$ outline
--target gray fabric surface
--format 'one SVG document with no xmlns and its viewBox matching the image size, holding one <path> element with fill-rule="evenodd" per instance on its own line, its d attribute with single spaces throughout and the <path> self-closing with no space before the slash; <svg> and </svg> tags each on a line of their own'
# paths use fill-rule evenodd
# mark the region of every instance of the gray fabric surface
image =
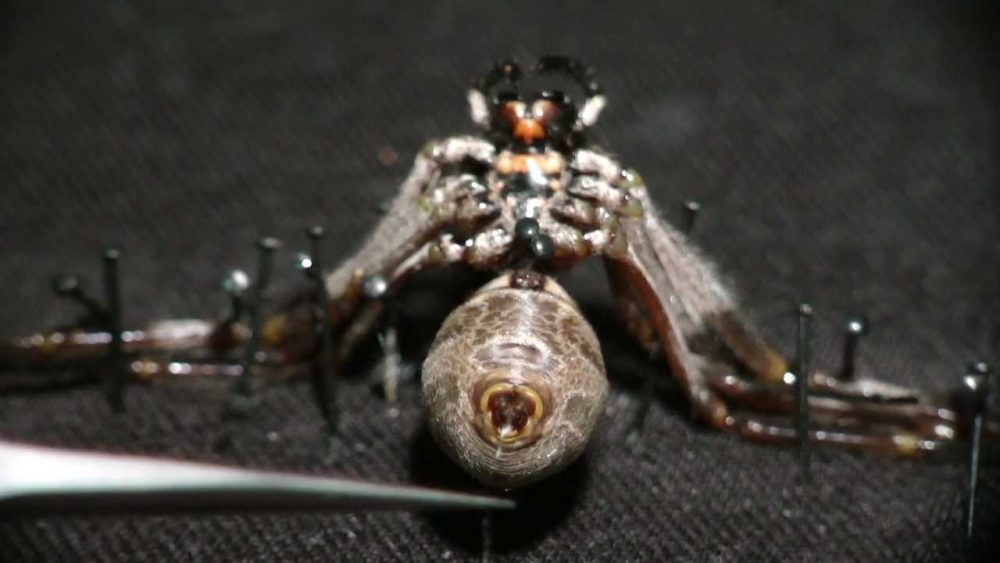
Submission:
<svg viewBox="0 0 1000 563">
<path fill-rule="evenodd" d="M 319 222 L 329 229 L 327 264 L 348 254 L 405 173 L 419 145 L 431 138 L 469 130 L 464 88 L 498 56 L 567 53 L 594 64 L 610 102 L 592 139 L 641 171 L 668 217 L 679 217 L 679 202 L 696 198 L 706 207 L 695 237 L 739 290 L 747 310 L 782 351 L 792 351 L 793 302 L 807 297 L 817 310 L 817 364 L 835 364 L 843 320 L 863 312 L 874 326 L 861 351 L 862 369 L 889 380 L 941 391 L 955 385 L 967 360 L 996 358 L 1000 271 L 997 179 L 997 11 L 987 3 L 651 3 L 459 3 L 180 1 L 150 3 L 0 0 L 0 336 L 13 336 L 71 318 L 71 310 L 48 293 L 47 278 L 57 271 L 80 271 L 96 279 L 101 244 L 122 244 L 127 325 L 158 318 L 212 315 L 225 305 L 216 280 L 231 266 L 253 267 L 253 239 L 267 233 L 286 241 L 275 293 L 302 285 L 290 266 L 292 250 L 305 247 L 302 228 Z M 602 426 L 583 462 L 530 490 L 519 513 L 497 518 L 493 560 L 960 561 L 964 470 L 961 463 L 900 461 L 825 449 L 815 458 L 813 483 L 800 484 L 794 451 L 743 442 L 691 422 L 677 388 L 666 388 L 650 413 L 645 440 L 636 452 L 623 443 L 642 373 L 659 370 L 620 334 L 600 271 L 588 264 L 565 278 L 602 337 L 614 391 Z M 397 417 L 371 392 L 371 350 L 346 379 L 341 456 L 324 462 L 321 420 L 304 383 L 270 389 L 229 452 L 212 451 L 226 389 L 182 384 L 129 387 L 126 414 L 113 415 L 93 385 L 41 393 L 0 394 L 0 436 L 42 443 L 462 487 L 474 486 L 441 456 L 423 428 L 417 385 L 404 386 Z M 0 519 L 0 559 L 8 561 L 319 560 L 475 560 L 481 540 L 475 515 L 305 514 L 244 516 Z M 452 270 L 421 277 L 402 297 L 404 350 L 416 362 L 444 315 L 480 278 Z M 1000 512 L 1000 476 L 992 464 L 982 472 L 980 524 L 994 553 Z M 378 153 L 399 157 L 384 165 Z"/>
</svg>

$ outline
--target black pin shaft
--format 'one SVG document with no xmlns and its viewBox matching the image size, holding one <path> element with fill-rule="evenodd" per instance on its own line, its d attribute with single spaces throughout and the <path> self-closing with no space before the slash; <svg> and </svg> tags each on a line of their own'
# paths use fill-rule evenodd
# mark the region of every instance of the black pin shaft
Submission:
<svg viewBox="0 0 1000 563">
<path fill-rule="evenodd" d="M 86 310 L 85 322 L 98 322 L 102 324 L 107 324 L 103 321 L 107 316 L 107 312 L 104 306 L 88 295 L 84 289 L 82 281 L 76 274 L 63 274 L 55 277 L 52 281 L 52 290 L 57 296 L 71 300 L 75 302 Z"/>
<path fill-rule="evenodd" d="M 223 290 L 228 294 L 230 300 L 228 312 L 222 323 L 228 325 L 232 325 L 238 322 L 242 319 L 246 311 L 245 291 L 249 285 L 249 280 L 244 272 L 240 270 L 233 270 L 228 272 L 222 283 Z"/>
<path fill-rule="evenodd" d="M 807 304 L 801 304 L 798 309 L 797 342 L 797 371 L 795 380 L 796 388 L 797 407 L 796 412 L 797 444 L 804 470 L 808 474 L 810 466 L 809 429 L 810 425 L 809 414 L 809 385 L 810 363 L 811 318 L 813 314 L 811 306 Z"/>
<path fill-rule="evenodd" d="M 844 380 L 854 380 L 856 373 L 856 361 L 858 345 L 861 337 L 867 334 L 868 328 L 867 322 L 862 319 L 849 319 L 845 331 L 845 336 L 841 368 L 837 378 Z"/>
<path fill-rule="evenodd" d="M 655 381 L 652 373 L 644 373 L 638 407 L 631 425 L 628 438 L 634 444 L 638 444 L 638 440 L 642 433 L 646 419 L 650 410 L 655 389 Z M 650 357 L 658 356 L 659 348 L 655 343 L 653 348 L 650 352 Z"/>
<path fill-rule="evenodd" d="M 320 259 L 320 242 L 325 234 L 324 229 L 318 225 L 307 230 L 307 235 L 310 240 L 310 248 L 312 264 L 309 272 L 314 284 L 313 300 L 315 329 L 318 340 L 318 351 L 314 375 L 314 386 L 321 411 L 328 425 L 328 431 L 332 434 L 337 431 L 339 420 L 339 412 L 337 403 L 336 380 L 333 369 L 334 357 L 334 345 L 329 306 L 329 299 Z"/>
<path fill-rule="evenodd" d="M 483 512 L 481 524 L 481 530 L 482 534 L 481 541 L 482 552 L 480 561 L 483 563 L 489 563 L 492 559 L 493 529 L 493 520 L 491 511 L 487 510 Z"/>
<path fill-rule="evenodd" d="M 125 373 L 123 364 L 122 337 L 122 325 L 120 295 L 120 284 L 119 261 L 121 254 L 120 250 L 113 248 L 107 248 L 102 253 L 103 279 L 106 303 L 105 316 L 105 326 L 110 335 L 107 372 L 105 380 L 105 392 L 109 402 L 114 410 L 119 411 L 123 410 L 124 404 Z"/>
<path fill-rule="evenodd" d="M 240 376 L 235 380 L 233 392 L 237 399 L 247 399 L 251 394 L 251 381 L 250 376 L 251 368 L 254 363 L 260 339 L 260 332 L 267 289 L 273 268 L 273 254 L 279 244 L 276 239 L 267 237 L 259 240 L 257 244 L 259 253 L 257 278 L 253 290 L 252 302 L 250 306 L 250 332 L 247 344 L 244 349 Z"/>
<path fill-rule="evenodd" d="M 963 381 L 970 392 L 972 401 L 970 437 L 968 460 L 968 496 L 966 500 L 966 539 L 970 540 L 974 537 L 975 525 L 975 514 L 982 432 L 989 396 L 989 371 L 985 363 L 978 362 L 971 365 Z"/>
<path fill-rule="evenodd" d="M 684 203 L 682 215 L 682 232 L 686 235 L 690 235 L 696 222 L 698 214 L 701 210 L 701 206 L 697 201 L 689 200 Z"/>
</svg>

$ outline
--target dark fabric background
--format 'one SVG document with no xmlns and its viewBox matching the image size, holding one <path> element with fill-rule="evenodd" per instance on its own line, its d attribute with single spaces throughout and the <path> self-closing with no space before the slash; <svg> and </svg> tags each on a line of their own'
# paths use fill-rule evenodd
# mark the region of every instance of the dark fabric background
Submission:
<svg viewBox="0 0 1000 563">
<path fill-rule="evenodd" d="M 524 3 L 259 1 L 92 2 L 0 0 L 0 337 L 21 334 L 71 317 L 71 308 L 48 294 L 47 280 L 55 271 L 83 271 L 95 282 L 101 244 L 123 244 L 124 300 L 128 325 L 158 318 L 212 315 L 225 305 L 216 282 L 228 267 L 253 267 L 255 238 L 265 233 L 283 239 L 276 295 L 303 283 L 290 267 L 292 251 L 306 246 L 301 229 L 316 222 L 328 226 L 327 264 L 345 257 L 372 223 L 425 139 L 471 130 L 464 99 L 465 87 L 498 56 L 568 53 L 596 65 L 610 102 L 593 139 L 641 171 L 670 219 L 688 197 L 705 206 L 695 237 L 739 290 L 748 312 L 782 351 L 791 352 L 794 301 L 807 297 L 817 309 L 817 364 L 836 364 L 844 319 L 863 312 L 874 325 L 861 350 L 862 369 L 886 379 L 937 390 L 953 387 L 969 359 L 996 359 L 998 298 L 997 12 L 986 2 L 689 2 L 669 6 L 618 2 Z M 517 515 L 497 517 L 493 560 L 865 561 L 962 559 L 963 464 L 903 461 L 829 450 L 818 453 L 811 485 L 799 482 L 795 451 L 744 442 L 692 423 L 677 387 L 666 386 L 651 411 L 644 442 L 634 451 L 623 444 L 641 374 L 662 370 L 622 337 L 599 269 L 587 264 L 565 278 L 601 334 L 614 390 L 601 428 L 581 463 L 529 491 Z M 126 414 L 112 415 L 95 386 L 0 396 L 0 435 L 33 442 L 474 489 L 438 452 L 423 427 L 417 385 L 405 385 L 395 417 L 370 389 L 371 351 L 346 378 L 341 451 L 325 461 L 320 418 L 304 383 L 270 388 L 227 452 L 212 451 L 226 388 L 185 384 L 129 387 Z M 134 561 L 476 560 L 481 554 L 477 515 L 308 514 L 12 519 L 0 521 L 0 559 Z M 481 278 L 454 270 L 423 276 L 401 297 L 406 355 L 417 362 L 443 317 Z M 993 550 L 1000 519 L 1000 476 L 992 464 L 983 472 L 980 523 Z"/>
</svg>

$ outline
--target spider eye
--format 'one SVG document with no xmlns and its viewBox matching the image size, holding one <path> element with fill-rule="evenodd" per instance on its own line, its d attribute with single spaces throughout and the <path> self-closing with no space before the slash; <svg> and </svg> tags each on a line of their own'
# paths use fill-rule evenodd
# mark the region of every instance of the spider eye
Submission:
<svg viewBox="0 0 1000 563">
<path fill-rule="evenodd" d="M 546 124 L 554 122 L 558 120 L 561 114 L 561 109 L 558 104 L 551 100 L 545 99 L 534 101 L 532 108 L 532 116 L 541 123 Z"/>
<path fill-rule="evenodd" d="M 512 126 L 516 125 L 524 111 L 524 103 L 517 101 L 509 101 L 502 104 L 499 109 L 499 113 L 502 119 L 507 123 Z"/>
</svg>

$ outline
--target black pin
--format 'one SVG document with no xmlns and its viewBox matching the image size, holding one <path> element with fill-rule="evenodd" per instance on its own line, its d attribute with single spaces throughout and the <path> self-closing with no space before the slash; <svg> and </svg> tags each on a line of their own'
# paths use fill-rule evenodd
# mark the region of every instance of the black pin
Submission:
<svg viewBox="0 0 1000 563">
<path fill-rule="evenodd" d="M 250 285 L 250 279 L 244 271 L 236 269 L 228 272 L 222 281 L 222 288 L 230 299 L 229 309 L 223 322 L 225 325 L 231 325 L 239 321 L 246 313 L 247 308 L 246 299 L 246 292 Z"/>
<path fill-rule="evenodd" d="M 689 236 L 693 230 L 697 217 L 701 209 L 701 206 L 697 201 L 689 200 L 683 203 L 682 220 L 682 233 Z"/>
<path fill-rule="evenodd" d="M 51 284 L 52 291 L 58 296 L 72 301 L 81 306 L 86 312 L 81 321 L 80 325 L 99 324 L 104 324 L 107 314 L 105 307 L 86 293 L 83 282 L 77 274 L 60 274 L 53 278 Z"/>
<path fill-rule="evenodd" d="M 381 299 L 387 295 L 389 287 L 388 282 L 384 276 L 378 275 L 369 275 L 362 282 L 362 292 L 367 298 L 375 300 Z"/>
<path fill-rule="evenodd" d="M 120 411 L 124 409 L 125 373 L 122 358 L 122 324 L 120 298 L 120 278 L 118 265 L 121 255 L 120 250 L 108 247 L 102 251 L 103 279 L 106 302 L 105 326 L 110 335 L 107 372 L 104 382 L 105 392 L 109 402 L 115 411 Z"/>
<path fill-rule="evenodd" d="M 481 534 L 482 532 L 481 543 L 482 550 L 481 557 L 481 563 L 487 563 L 491 562 L 493 537 L 493 520 L 491 511 L 484 510 L 481 523 Z"/>
<path fill-rule="evenodd" d="M 989 368 L 984 362 L 976 362 L 969 366 L 963 378 L 963 383 L 970 393 L 971 405 L 971 421 L 968 465 L 968 495 L 966 503 L 965 527 L 967 540 L 972 540 L 974 532 L 975 507 L 977 492 L 978 472 L 983 424 L 989 398 Z"/>
<path fill-rule="evenodd" d="M 856 373 L 856 361 L 858 344 L 861 337 L 868 334 L 869 326 L 867 321 L 862 318 L 853 318 L 848 320 L 845 330 L 845 335 L 844 346 L 842 354 L 841 368 L 838 374 L 838 378 L 842 380 L 854 380 Z"/>
<path fill-rule="evenodd" d="M 236 379 L 230 394 L 230 410 L 236 412 L 243 412 L 253 405 L 252 394 L 251 368 L 254 364 L 260 338 L 260 332 L 267 289 L 273 267 L 273 253 L 281 245 L 275 238 L 266 237 L 257 241 L 258 253 L 258 269 L 256 282 L 253 287 L 253 296 L 250 305 L 250 334 L 244 349 L 240 375 Z"/>
<path fill-rule="evenodd" d="M 397 327 L 398 315 L 398 309 L 389 292 L 390 288 L 388 281 L 382 275 L 373 275 L 368 277 L 363 281 L 362 290 L 366 297 L 373 300 L 379 300 L 383 309 L 381 326 L 378 338 L 383 354 L 383 360 L 381 364 L 382 378 L 382 391 L 385 401 L 391 405 L 390 412 L 398 413 L 395 404 L 398 386 L 404 370 L 399 344 Z"/>
<path fill-rule="evenodd" d="M 306 234 L 310 241 L 310 256 L 307 264 L 300 258 L 300 266 L 313 283 L 313 309 L 314 329 L 318 344 L 316 357 L 313 367 L 313 388 L 322 414 L 327 424 L 328 432 L 332 436 L 338 429 L 339 416 L 336 387 L 337 382 L 333 371 L 334 353 L 333 337 L 326 284 L 322 273 L 320 243 L 326 233 L 322 226 L 314 226 L 306 230 Z"/>
<path fill-rule="evenodd" d="M 804 303 L 798 306 L 796 378 L 795 379 L 797 404 L 796 414 L 797 444 L 801 461 L 805 474 L 809 474 L 811 461 L 810 457 L 809 430 L 810 426 L 809 415 L 809 394 L 810 360 L 811 320 L 813 313 L 812 307 L 808 304 Z"/>
<path fill-rule="evenodd" d="M 627 437 L 626 442 L 633 446 L 637 445 L 641 436 L 648 413 L 651 407 L 653 397 L 655 389 L 655 380 L 652 373 L 648 372 L 643 375 L 642 386 L 640 392 L 639 403 Z M 659 349 L 658 344 L 654 343 L 653 347 L 650 351 L 650 356 L 655 357 L 658 353 Z"/>
</svg>

